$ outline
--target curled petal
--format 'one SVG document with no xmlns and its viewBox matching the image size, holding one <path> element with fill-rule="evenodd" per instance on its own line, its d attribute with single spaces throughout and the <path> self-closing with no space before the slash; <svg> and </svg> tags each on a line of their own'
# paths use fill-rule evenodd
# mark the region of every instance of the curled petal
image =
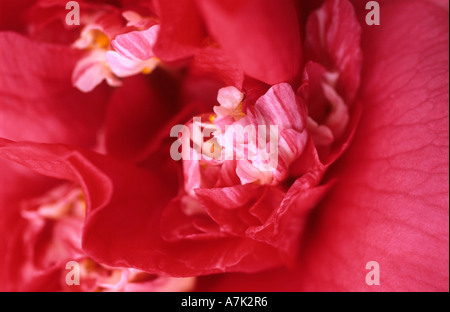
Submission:
<svg viewBox="0 0 450 312">
<path fill-rule="evenodd" d="M 280 265 L 281 260 L 274 248 L 266 244 L 249 239 L 229 236 L 212 240 L 183 240 L 179 242 L 164 241 L 159 228 L 162 212 L 173 195 L 171 188 L 173 181 L 164 187 L 161 180 L 151 173 L 102 155 L 80 150 L 74 150 L 62 145 L 44 145 L 29 143 L 16 143 L 0 139 L 0 157 L 15 161 L 45 175 L 61 179 L 66 179 L 80 183 L 85 194 L 87 210 L 82 243 L 83 250 L 95 261 L 114 267 L 134 267 L 150 273 L 167 274 L 180 277 L 232 271 L 254 272 Z"/>
<path fill-rule="evenodd" d="M 117 87 L 121 85 L 121 81 L 116 77 L 115 77 L 106 63 L 105 52 L 101 50 L 93 50 L 92 52 L 88 52 L 89 54 L 85 57 L 78 61 L 78 62 L 74 69 L 72 79 L 73 85 L 83 92 L 90 92 L 105 79 L 109 85 Z"/>
<path fill-rule="evenodd" d="M 154 56 L 153 47 L 157 39 L 158 34 L 159 30 L 159 25 L 155 25 L 144 31 L 134 31 L 116 36 L 111 44 L 118 53 L 127 58 L 131 60 L 139 60 L 144 61 L 149 59 Z"/>
<path fill-rule="evenodd" d="M 151 72 L 155 68 L 156 68 L 159 62 L 156 58 L 152 58 L 148 60 L 142 61 L 134 60 L 126 57 L 114 51 L 108 51 L 105 58 L 111 70 L 116 76 L 121 77 L 126 77 L 135 75 L 142 72 Z"/>
</svg>

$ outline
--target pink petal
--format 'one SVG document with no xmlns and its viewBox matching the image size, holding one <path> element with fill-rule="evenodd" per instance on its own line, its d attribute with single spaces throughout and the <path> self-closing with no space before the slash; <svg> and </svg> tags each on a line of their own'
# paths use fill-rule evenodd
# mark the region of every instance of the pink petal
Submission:
<svg viewBox="0 0 450 312">
<path fill-rule="evenodd" d="M 228 87 L 225 87 L 220 89 L 217 96 L 217 101 L 220 105 L 220 107 L 224 108 L 231 111 L 236 109 L 242 101 L 245 95 L 236 88 L 231 86 Z M 221 116 L 218 112 L 217 114 L 216 108 L 214 108 L 215 111 L 218 116 L 218 118 L 224 117 L 226 116 Z"/>
<path fill-rule="evenodd" d="M 255 108 L 265 120 L 267 125 L 277 125 L 280 131 L 284 129 L 293 129 L 299 131 L 303 131 L 305 126 L 306 114 L 305 108 L 298 104 L 294 92 L 289 84 L 285 83 L 281 83 L 271 87 L 265 94 L 256 101 Z"/>
<path fill-rule="evenodd" d="M 279 142 L 278 147 L 278 164 L 274 173 L 274 180 L 278 182 L 285 180 L 289 173 L 291 163 L 292 163 L 301 156 L 307 144 L 308 138 L 306 131 L 302 132 L 299 132 L 292 129 L 284 129 L 280 134 Z"/>
<path fill-rule="evenodd" d="M 236 173 L 240 180 L 241 184 L 245 184 L 244 185 L 253 183 L 260 184 L 269 184 L 273 182 L 273 175 L 272 171 L 266 171 L 260 170 L 256 167 L 249 161 L 247 159 L 237 160 Z"/>
<path fill-rule="evenodd" d="M 111 86 L 120 86 L 121 82 L 118 78 L 114 76 L 106 62 L 105 55 L 105 51 L 99 50 L 93 50 L 84 57 L 78 61 L 74 69 L 72 77 L 73 86 L 83 92 L 90 92 L 96 87 L 105 79 Z"/>
<path fill-rule="evenodd" d="M 158 34 L 159 30 L 159 26 L 155 25 L 144 31 L 134 31 L 119 35 L 115 37 L 111 44 L 117 52 L 118 52 L 123 56 L 131 60 L 139 60 L 144 61 L 149 59 L 154 56 L 153 47 L 157 39 Z"/>
<path fill-rule="evenodd" d="M 121 77 L 126 77 L 131 76 L 147 71 L 151 72 L 158 65 L 159 61 L 153 58 L 145 61 L 136 60 L 125 57 L 115 51 L 108 51 L 105 56 L 106 60 L 112 71 L 116 76 Z"/>
</svg>

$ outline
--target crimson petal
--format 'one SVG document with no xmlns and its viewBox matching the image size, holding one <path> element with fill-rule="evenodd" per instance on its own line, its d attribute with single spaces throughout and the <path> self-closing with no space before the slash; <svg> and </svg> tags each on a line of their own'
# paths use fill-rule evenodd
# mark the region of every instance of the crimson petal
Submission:
<svg viewBox="0 0 450 312">
<path fill-rule="evenodd" d="M 293 1 L 287 0 L 278 1 L 264 0 L 252 0 L 248 1 L 197 1 L 210 32 L 218 43 L 228 54 L 244 71 L 247 75 L 269 84 L 274 84 L 292 80 L 298 73 L 301 56 L 300 32 L 296 10 Z"/>
<path fill-rule="evenodd" d="M 104 103 L 108 94 L 105 89 L 101 89 L 89 95 L 83 94 L 72 87 L 71 82 L 71 73 L 79 54 L 69 48 L 55 45 L 39 43 L 14 33 L 8 32 L 0 32 L 0 136 L 15 140 L 31 140 L 41 142 L 57 142 L 87 146 L 92 146 L 95 142 L 96 136 L 103 119 Z"/>
</svg>

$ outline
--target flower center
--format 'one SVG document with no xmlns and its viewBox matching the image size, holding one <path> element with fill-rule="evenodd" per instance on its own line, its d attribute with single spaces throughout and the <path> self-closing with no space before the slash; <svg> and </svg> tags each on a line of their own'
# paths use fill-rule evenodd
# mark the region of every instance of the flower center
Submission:
<svg viewBox="0 0 450 312">
<path fill-rule="evenodd" d="M 108 36 L 100 30 L 96 29 L 92 29 L 90 32 L 90 34 L 92 38 L 92 48 L 106 49 L 108 48 L 110 44 L 110 40 Z"/>
</svg>

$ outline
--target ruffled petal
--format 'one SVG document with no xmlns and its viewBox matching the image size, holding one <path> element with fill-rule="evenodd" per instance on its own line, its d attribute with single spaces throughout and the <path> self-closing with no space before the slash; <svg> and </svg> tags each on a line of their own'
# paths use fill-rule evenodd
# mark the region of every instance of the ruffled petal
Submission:
<svg viewBox="0 0 450 312">
<path fill-rule="evenodd" d="M 206 240 L 183 240 L 179 242 L 163 241 L 159 226 L 162 212 L 173 196 L 172 184 L 159 178 L 151 173 L 117 161 L 110 157 L 80 150 L 74 150 L 62 145 L 45 145 L 30 143 L 16 143 L 0 139 L 0 157 L 15 161 L 45 175 L 60 179 L 65 179 L 77 182 L 83 187 L 87 206 L 82 245 L 85 252 L 97 262 L 116 267 L 134 267 L 151 273 L 164 274 L 181 277 L 231 271 L 253 272 L 280 265 L 280 258 L 271 246 L 249 239 L 228 236 L 220 239 Z"/>
<path fill-rule="evenodd" d="M 159 25 L 155 25 L 144 31 L 134 31 L 119 35 L 115 37 L 111 44 L 116 51 L 122 56 L 128 59 L 133 60 L 139 60 L 144 61 L 149 59 L 154 56 L 153 47 L 157 39 L 158 34 L 159 30 Z"/>
</svg>

